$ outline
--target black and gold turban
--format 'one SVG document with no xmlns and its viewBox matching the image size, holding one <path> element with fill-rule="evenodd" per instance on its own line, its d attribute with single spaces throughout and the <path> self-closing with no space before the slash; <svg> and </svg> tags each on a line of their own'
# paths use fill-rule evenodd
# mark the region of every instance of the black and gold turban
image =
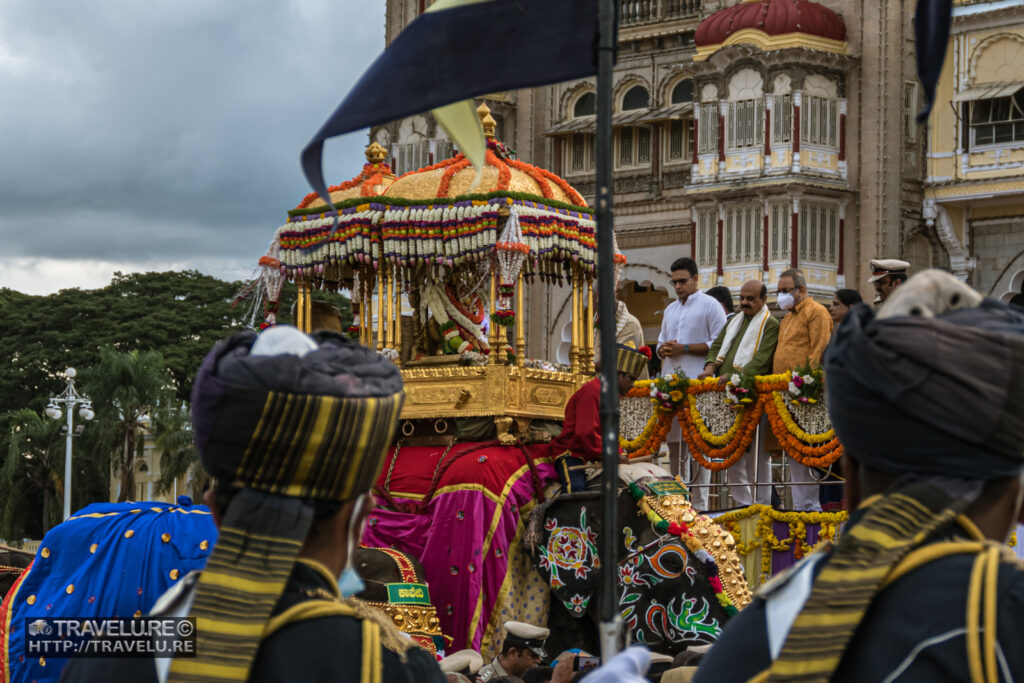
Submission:
<svg viewBox="0 0 1024 683">
<path fill-rule="evenodd" d="M 890 573 L 912 550 L 930 541 L 984 491 L 982 480 L 1016 476 L 1024 464 L 1024 315 L 999 302 L 982 298 L 948 275 L 927 270 L 909 279 L 886 303 L 878 315 L 863 303 L 848 312 L 828 349 L 824 361 L 830 413 L 835 430 L 850 455 L 864 465 L 899 476 L 887 491 L 862 502 L 857 521 L 847 528 L 825 564 L 770 671 L 767 682 L 825 683 L 830 680 L 857 628 Z"/>
<path fill-rule="evenodd" d="M 256 333 L 241 333 L 219 343 L 208 355 L 199 370 L 192 393 L 192 417 L 194 436 L 201 463 L 219 484 L 238 489 L 223 515 L 218 541 L 198 582 L 190 615 L 197 618 L 197 659 L 176 659 L 171 665 L 170 681 L 246 681 L 265 625 L 285 586 L 312 523 L 314 501 L 348 502 L 368 492 L 377 478 L 395 430 L 404 395 L 400 373 L 390 361 L 340 335 L 324 331 L 306 339 L 294 329 L 271 328 L 261 334 L 296 339 L 307 346 L 304 354 L 257 355 L 251 352 L 258 338 Z"/>
<path fill-rule="evenodd" d="M 645 355 L 640 351 L 630 342 L 616 345 L 617 352 L 616 365 L 618 371 L 636 377 L 640 375 L 647 364 L 649 357 Z"/>
<path fill-rule="evenodd" d="M 848 452 L 864 464 L 883 471 L 941 475 L 974 479 L 990 479 L 1016 475 L 1024 463 L 1024 314 L 988 298 L 979 305 L 952 310 L 933 316 L 906 315 L 880 318 L 867 306 L 857 306 L 846 315 L 828 349 L 824 363 L 831 418 L 836 432 Z"/>
</svg>

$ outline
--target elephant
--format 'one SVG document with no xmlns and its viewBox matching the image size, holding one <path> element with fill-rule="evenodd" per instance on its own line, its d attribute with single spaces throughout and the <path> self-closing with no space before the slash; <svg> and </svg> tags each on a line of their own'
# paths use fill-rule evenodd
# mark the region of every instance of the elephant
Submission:
<svg viewBox="0 0 1024 683">
<path fill-rule="evenodd" d="M 90 504 L 50 530 L 42 540 L 32 562 L 0 606 L 0 680 L 21 683 L 31 681 L 57 683 L 67 659 L 29 656 L 25 623 L 35 617 L 128 617 L 144 615 L 168 588 L 191 571 L 203 567 L 219 535 L 209 509 L 182 495 L 174 505 L 157 501 Z"/>
<path fill-rule="evenodd" d="M 34 554 L 6 546 L 0 544 L 0 603 L 2 601 L 25 568 L 33 561 Z"/>
<path fill-rule="evenodd" d="M 556 652 L 575 647 L 595 652 L 599 649 L 597 622 L 602 568 L 599 551 L 602 535 L 607 531 L 617 534 L 617 594 L 619 614 L 632 642 L 645 644 L 654 651 L 673 656 L 690 647 L 710 644 L 718 637 L 728 619 L 751 600 L 732 537 L 704 515 L 698 515 L 689 507 L 684 487 L 667 472 L 654 466 L 623 465 L 617 502 L 618 528 L 608 531 L 603 524 L 601 492 L 594 490 L 558 496 L 533 512 L 527 537 L 531 543 L 535 565 L 551 590 L 548 651 Z M 661 522 L 656 530 L 654 520 Z"/>
<path fill-rule="evenodd" d="M 430 594 L 422 566 L 415 557 L 391 548 L 360 547 L 355 551 L 353 563 L 364 584 L 364 589 L 354 596 L 377 610 L 400 630 L 434 655 L 443 654 L 448 645 L 442 633 L 436 610 L 430 600 Z"/>
</svg>

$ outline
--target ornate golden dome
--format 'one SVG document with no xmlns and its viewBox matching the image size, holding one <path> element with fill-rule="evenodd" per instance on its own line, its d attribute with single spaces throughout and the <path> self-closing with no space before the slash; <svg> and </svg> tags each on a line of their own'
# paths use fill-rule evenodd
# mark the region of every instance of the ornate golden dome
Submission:
<svg viewBox="0 0 1024 683">
<path fill-rule="evenodd" d="M 495 192 L 531 195 L 540 199 L 583 207 L 588 206 L 582 196 L 563 179 L 546 170 L 514 159 L 508 149 L 494 137 L 496 124 L 485 102 L 477 109 L 487 140 L 486 162 L 479 185 L 471 191 L 470 187 L 476 176 L 476 171 L 464 155 L 460 154 L 436 164 L 405 174 L 393 182 L 383 194 L 387 197 L 420 200 L 440 198 L 452 198 L 468 194 L 485 194 Z"/>
<path fill-rule="evenodd" d="M 371 197 L 381 195 L 396 180 L 390 167 L 385 161 L 387 154 L 387 150 L 377 142 L 373 142 L 366 149 L 365 154 L 367 161 L 360 174 L 353 179 L 328 188 L 329 195 L 332 203 L 360 197 Z M 313 209 L 326 206 L 322 199 L 314 192 L 307 195 L 295 209 Z"/>
</svg>

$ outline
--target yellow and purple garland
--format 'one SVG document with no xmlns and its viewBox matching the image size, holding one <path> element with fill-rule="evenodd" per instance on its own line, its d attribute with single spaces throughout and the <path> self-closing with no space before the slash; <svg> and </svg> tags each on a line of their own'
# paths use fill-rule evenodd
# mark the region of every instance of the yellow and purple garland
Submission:
<svg viewBox="0 0 1024 683">
<path fill-rule="evenodd" d="M 721 580 L 718 566 L 713 556 L 704 548 L 685 523 L 677 522 L 669 522 L 656 513 L 644 500 L 645 494 L 635 482 L 630 482 L 628 486 L 630 493 L 654 528 L 660 533 L 667 533 L 679 537 L 694 556 L 704 564 L 708 579 L 714 591 L 716 598 L 727 614 L 731 616 L 738 613 L 738 609 L 725 592 Z"/>
</svg>

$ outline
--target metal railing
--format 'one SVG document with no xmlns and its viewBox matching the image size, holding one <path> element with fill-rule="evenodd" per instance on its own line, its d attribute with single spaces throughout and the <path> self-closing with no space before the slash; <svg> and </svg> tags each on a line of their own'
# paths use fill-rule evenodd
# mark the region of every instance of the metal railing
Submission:
<svg viewBox="0 0 1024 683">
<path fill-rule="evenodd" d="M 621 0 L 620 9 L 620 26 L 624 27 L 698 16 L 702 7 L 702 0 Z"/>
</svg>

